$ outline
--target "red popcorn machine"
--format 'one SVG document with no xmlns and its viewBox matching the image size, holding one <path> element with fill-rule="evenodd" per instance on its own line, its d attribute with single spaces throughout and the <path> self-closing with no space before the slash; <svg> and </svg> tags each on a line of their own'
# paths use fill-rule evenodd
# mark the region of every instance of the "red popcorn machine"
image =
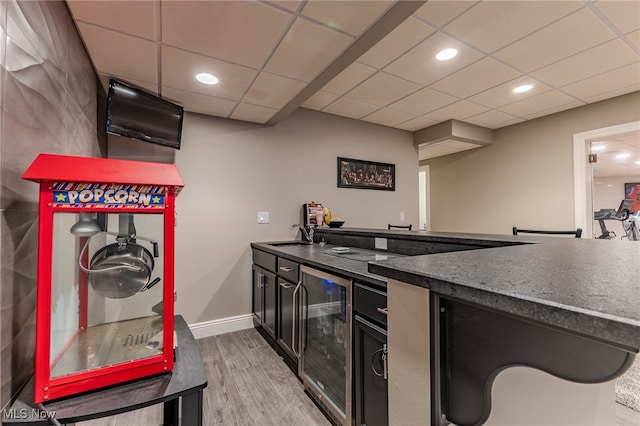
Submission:
<svg viewBox="0 0 640 426">
<path fill-rule="evenodd" d="M 35 404 L 170 371 L 174 362 L 174 247 L 175 199 L 184 184 L 174 164 L 40 154 L 23 175 L 23 179 L 40 183 L 34 393 Z"/>
</svg>

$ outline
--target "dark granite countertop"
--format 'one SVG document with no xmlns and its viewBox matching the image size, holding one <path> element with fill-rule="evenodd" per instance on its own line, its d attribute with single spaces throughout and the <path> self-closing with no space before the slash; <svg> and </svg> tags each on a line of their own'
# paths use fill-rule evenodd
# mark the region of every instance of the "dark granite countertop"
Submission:
<svg viewBox="0 0 640 426">
<path fill-rule="evenodd" d="M 439 294 L 466 301 L 545 324 L 593 337 L 637 352 L 640 347 L 640 243 L 615 240 L 592 240 L 548 237 L 535 239 L 538 243 L 514 246 L 398 258 L 383 262 L 369 263 L 369 271 L 390 278 L 427 288 Z"/>
<path fill-rule="evenodd" d="M 328 244 L 321 246 L 319 244 L 281 245 L 283 242 L 265 242 L 263 243 L 251 243 L 252 247 L 310 266 L 320 268 L 328 272 L 332 272 L 338 274 L 357 280 L 373 284 L 382 287 L 386 287 L 386 278 L 368 271 L 368 263 L 335 256 L 325 253 L 325 251 L 337 246 Z M 279 244 L 277 245 L 271 245 L 271 243 Z"/>
<path fill-rule="evenodd" d="M 637 352 L 640 348 L 640 243 L 631 241 L 578 239 L 568 238 L 420 232 L 364 229 L 331 229 L 329 233 L 406 239 L 415 243 L 433 241 L 479 245 L 489 248 L 434 254 L 402 257 L 366 263 L 344 259 L 324 253 L 331 245 L 321 247 L 317 245 L 272 246 L 267 243 L 252 243 L 254 247 L 310 265 L 380 285 L 386 285 L 386 277 L 426 288 L 439 294 L 594 338 Z"/>
</svg>

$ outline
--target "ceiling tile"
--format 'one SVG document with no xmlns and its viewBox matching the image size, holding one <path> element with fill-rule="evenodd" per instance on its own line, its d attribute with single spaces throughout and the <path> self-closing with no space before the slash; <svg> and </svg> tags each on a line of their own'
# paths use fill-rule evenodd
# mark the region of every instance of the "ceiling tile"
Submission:
<svg viewBox="0 0 640 426">
<path fill-rule="evenodd" d="M 66 2 L 74 18 L 85 23 L 89 23 L 151 40 L 156 40 L 154 12 L 154 5 L 157 2 L 143 1 L 118 1 L 115 5 L 113 1 L 85 1 L 67 0 Z"/>
<path fill-rule="evenodd" d="M 210 115 L 220 117 L 228 117 L 237 102 L 228 100 L 199 94 L 165 87 L 162 94 L 164 98 L 168 99 L 183 106 L 187 105 L 186 110 L 192 112 Z"/>
<path fill-rule="evenodd" d="M 273 1 L 269 0 L 271 1 L 266 1 L 266 3 L 275 4 L 283 8 L 293 12 L 297 10 L 299 6 L 302 2 L 300 1 L 287 0 L 281 1 Z"/>
<path fill-rule="evenodd" d="M 302 15 L 306 16 L 322 23 L 328 26 L 348 33 L 352 35 L 359 35 L 381 16 L 393 2 L 387 0 L 381 1 L 323 1 L 308 1 L 302 11 Z"/>
<path fill-rule="evenodd" d="M 530 72 L 614 38 L 614 34 L 587 8 L 582 9 L 507 47 L 496 52 L 494 56 L 526 72 Z"/>
<path fill-rule="evenodd" d="M 619 95 L 640 90 L 640 0 L 537 0 L 483 1 L 431 0 L 388 33 L 378 33 L 380 41 L 357 59 L 341 55 L 354 44 L 371 46 L 353 34 L 364 34 L 379 19 L 385 19 L 395 0 L 338 1 L 334 0 L 177 1 L 173 0 L 135 1 L 71 0 L 67 3 L 104 87 L 112 76 L 185 105 L 188 111 L 271 124 L 287 118 L 293 100 L 305 99 L 303 107 L 412 131 L 451 119 L 497 128 Z M 191 77 L 202 70 L 216 74 L 222 81 L 216 86 L 204 86 Z M 460 55 L 449 62 L 436 61 L 433 56 L 444 47 L 457 47 Z M 518 83 L 534 83 L 534 91 L 515 96 L 510 90 Z M 342 70 L 332 81 L 322 71 Z"/>
<path fill-rule="evenodd" d="M 607 92 L 600 93 L 588 98 L 583 100 L 587 103 L 593 103 L 623 95 L 634 92 L 639 90 L 638 84 L 634 86 L 631 86 L 624 88 L 617 87 L 614 89 Z"/>
<path fill-rule="evenodd" d="M 399 124 L 395 126 L 397 128 L 411 131 L 415 131 L 420 130 L 439 123 L 438 121 L 435 121 L 425 116 L 421 116 L 415 118 Z"/>
<path fill-rule="evenodd" d="M 526 114 L 521 117 L 525 119 L 529 120 L 544 116 L 549 115 L 585 105 L 585 102 L 577 100 L 573 101 L 569 103 L 547 108 L 530 114 Z"/>
<path fill-rule="evenodd" d="M 380 107 L 359 101 L 341 97 L 322 110 L 325 112 L 347 117 L 358 119 L 378 109 Z"/>
<path fill-rule="evenodd" d="M 468 100 L 493 108 L 498 108 L 511 103 L 542 93 L 551 89 L 549 86 L 528 76 L 523 76 L 507 82 L 469 98 Z M 533 88 L 530 91 L 522 93 L 513 93 L 512 90 L 517 87 L 525 84 L 532 84 Z"/>
<path fill-rule="evenodd" d="M 270 108 L 254 105 L 242 103 L 235 109 L 230 118 L 234 119 L 263 124 L 267 122 L 278 110 Z"/>
<path fill-rule="evenodd" d="M 549 91 L 510 104 L 500 108 L 501 111 L 518 117 L 535 116 L 547 115 L 544 113 L 562 106 L 571 104 L 577 106 L 582 104 L 573 97 L 558 91 Z"/>
<path fill-rule="evenodd" d="M 451 119 L 463 120 L 470 116 L 476 115 L 489 110 L 487 107 L 463 100 L 462 100 L 430 112 L 426 116 L 439 123 Z"/>
<path fill-rule="evenodd" d="M 358 59 L 358 61 L 376 68 L 382 68 L 398 57 L 435 32 L 434 28 L 412 17 L 410 17 Z"/>
<path fill-rule="evenodd" d="M 87 47 L 92 53 L 92 60 L 98 72 L 118 76 L 125 79 L 133 79 L 157 84 L 156 62 L 157 63 L 155 42 L 113 31 L 87 24 L 78 23 L 78 28 Z M 131 64 L 147 64 L 151 66 L 131 66 Z"/>
<path fill-rule="evenodd" d="M 301 105 L 303 107 L 315 110 L 321 110 L 340 96 L 332 93 L 322 91 L 318 91 Z"/>
<path fill-rule="evenodd" d="M 559 87 L 577 81 L 638 61 L 638 57 L 629 47 L 619 40 L 613 40 L 606 43 L 560 61 L 532 73 L 533 76 L 554 86 Z"/>
<path fill-rule="evenodd" d="M 640 90 L 640 61 L 636 63 L 605 73 L 562 87 L 563 91 L 571 95 L 588 102 L 595 102 L 595 101 Z"/>
<path fill-rule="evenodd" d="M 398 124 L 406 121 L 415 117 L 414 115 L 402 112 L 392 110 L 384 108 L 381 109 L 363 117 L 362 120 L 365 121 L 392 127 Z"/>
<path fill-rule="evenodd" d="M 289 102 L 291 98 L 295 96 L 304 87 L 304 83 L 294 80 L 264 72 L 261 72 L 244 97 L 243 102 L 261 106 L 279 109 Z"/>
<path fill-rule="evenodd" d="M 491 110 L 484 113 L 479 114 L 471 117 L 468 117 L 465 121 L 469 123 L 474 124 L 492 129 L 494 129 L 524 121 L 524 119 L 518 118 L 502 112 L 495 110 Z"/>
<path fill-rule="evenodd" d="M 256 68 L 261 67 L 268 58 L 273 46 L 283 34 L 292 15 L 284 11 L 260 2 L 241 1 L 237 2 L 215 1 L 162 1 L 162 35 L 164 43 L 227 61 Z"/>
<path fill-rule="evenodd" d="M 636 0 L 632 1 L 625 0 L 623 1 L 601 1 L 594 2 L 596 8 L 599 10 L 624 34 L 640 29 L 640 2 Z"/>
<path fill-rule="evenodd" d="M 344 71 L 337 76 L 326 85 L 324 86 L 322 90 L 340 95 L 344 94 L 375 73 L 377 69 L 355 62 L 344 70 Z"/>
<path fill-rule="evenodd" d="M 463 15 L 456 19 L 445 27 L 446 31 L 487 53 L 493 52 L 555 21 L 560 17 L 565 16 L 583 6 L 583 2 L 575 0 L 570 1 L 485 1 L 478 4 Z"/>
<path fill-rule="evenodd" d="M 352 42 L 353 38 L 306 20 L 298 18 L 294 23 L 281 42 L 265 67 L 267 71 L 277 74 L 309 82 L 323 70 Z"/>
<path fill-rule="evenodd" d="M 428 88 L 424 88 L 388 106 L 392 109 L 409 113 L 416 115 L 421 115 L 458 101 L 458 99 L 452 96 Z"/>
<path fill-rule="evenodd" d="M 614 140 L 607 140 L 605 144 L 605 151 L 597 153 L 597 162 L 593 164 L 594 170 L 594 177 L 615 176 L 628 176 L 631 182 L 636 182 L 640 181 L 640 165 L 633 162 L 640 160 L 640 136 L 636 134 L 634 143 L 628 145 L 619 143 Z M 630 157 L 622 159 L 615 157 L 621 153 L 630 154 Z"/>
<path fill-rule="evenodd" d="M 385 73 L 379 72 L 346 94 L 350 99 L 354 99 L 381 106 L 387 105 L 419 89 L 418 85 Z"/>
<path fill-rule="evenodd" d="M 640 49 L 640 30 L 637 30 L 626 35 L 627 40 L 629 40 L 633 46 L 635 46 L 639 51 Z"/>
<path fill-rule="evenodd" d="M 472 1 L 431 0 L 430 0 L 413 14 L 418 17 L 419 17 L 425 21 L 433 24 L 438 27 L 443 27 L 448 23 L 478 2 Z"/>
<path fill-rule="evenodd" d="M 243 95 L 255 77 L 257 72 L 250 68 L 233 64 L 168 46 L 162 46 L 162 78 L 164 86 L 231 100 L 239 100 Z M 218 77 L 220 83 L 216 85 L 205 85 L 195 80 L 195 75 L 201 72 L 208 72 Z"/>
<path fill-rule="evenodd" d="M 388 65 L 384 70 L 398 76 L 421 84 L 428 85 L 480 59 L 483 56 L 478 52 L 469 48 L 452 38 L 440 33 L 435 34 Z M 449 47 L 457 48 L 459 53 L 454 59 L 447 61 L 438 61 L 434 56 L 441 50 Z"/>
<path fill-rule="evenodd" d="M 463 98 L 473 95 L 500 84 L 506 80 L 511 80 L 522 74 L 490 58 L 485 58 L 454 73 L 431 85 L 432 88 Z"/>
</svg>

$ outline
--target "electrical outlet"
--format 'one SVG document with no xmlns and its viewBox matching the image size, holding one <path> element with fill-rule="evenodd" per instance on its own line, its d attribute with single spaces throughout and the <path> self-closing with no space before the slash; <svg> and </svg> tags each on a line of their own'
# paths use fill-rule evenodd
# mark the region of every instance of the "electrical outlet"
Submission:
<svg viewBox="0 0 640 426">
<path fill-rule="evenodd" d="M 259 211 L 258 214 L 258 223 L 261 224 L 268 224 L 269 222 L 269 212 L 261 211 Z"/>
<path fill-rule="evenodd" d="M 404 212 L 400 212 L 400 220 L 403 221 L 405 220 L 405 214 Z"/>
</svg>

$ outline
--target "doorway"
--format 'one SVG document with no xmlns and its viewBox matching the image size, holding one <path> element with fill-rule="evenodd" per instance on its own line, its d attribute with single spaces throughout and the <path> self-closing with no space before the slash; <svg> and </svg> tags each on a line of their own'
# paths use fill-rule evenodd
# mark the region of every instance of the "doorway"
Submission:
<svg viewBox="0 0 640 426">
<path fill-rule="evenodd" d="M 602 234 L 598 221 L 594 221 L 594 212 L 604 208 L 617 209 L 621 201 L 625 196 L 625 183 L 640 182 L 640 121 L 574 134 L 574 181 L 575 219 L 576 227 L 582 227 L 584 238 L 594 238 Z M 600 161 L 595 163 L 588 162 L 590 153 L 598 154 Z M 619 233 L 615 230 L 617 236 L 623 236 L 624 232 Z M 616 223 L 617 228 L 623 229 L 620 224 Z M 597 149 L 592 152 L 592 147 Z M 615 222 L 611 221 L 612 227 Z M 619 197 L 617 201 L 612 200 Z"/>
<path fill-rule="evenodd" d="M 423 165 L 419 167 L 419 229 L 421 230 L 430 231 L 430 185 L 429 181 L 430 177 L 429 165 Z"/>
</svg>

